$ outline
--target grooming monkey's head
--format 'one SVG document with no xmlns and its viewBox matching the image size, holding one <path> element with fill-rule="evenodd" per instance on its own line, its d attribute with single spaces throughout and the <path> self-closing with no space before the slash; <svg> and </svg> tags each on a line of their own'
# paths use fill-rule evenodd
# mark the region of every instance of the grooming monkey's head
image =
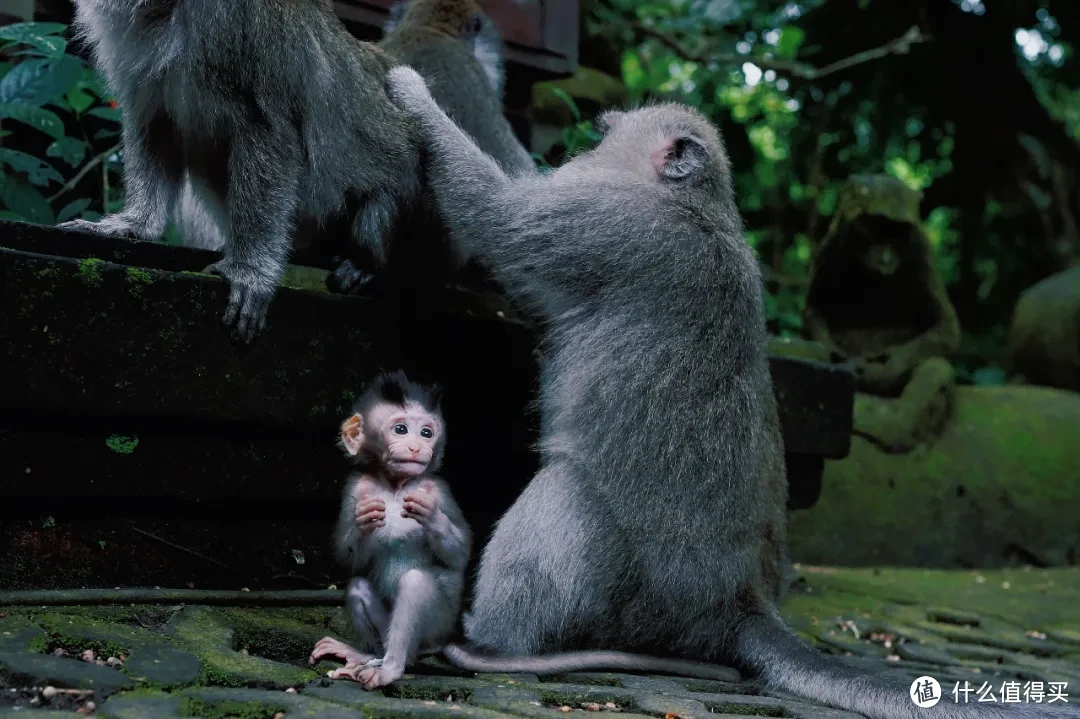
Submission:
<svg viewBox="0 0 1080 719">
<path fill-rule="evenodd" d="M 353 414 L 342 424 L 340 442 L 347 454 L 368 471 L 382 473 L 389 478 L 404 479 L 438 471 L 445 443 L 445 429 L 440 407 L 441 390 L 437 387 L 423 387 L 408 380 L 402 371 L 380 375 L 354 404 Z"/>
<path fill-rule="evenodd" d="M 613 170 L 630 170 L 644 180 L 657 180 L 666 185 L 689 189 L 700 189 L 707 192 L 715 191 L 717 185 L 730 185 L 730 164 L 717 131 L 698 111 L 683 105 L 664 103 L 627 111 L 610 110 L 603 113 L 596 119 L 596 126 L 605 139 L 593 151 L 574 159 L 598 167 L 608 166 Z"/>
</svg>

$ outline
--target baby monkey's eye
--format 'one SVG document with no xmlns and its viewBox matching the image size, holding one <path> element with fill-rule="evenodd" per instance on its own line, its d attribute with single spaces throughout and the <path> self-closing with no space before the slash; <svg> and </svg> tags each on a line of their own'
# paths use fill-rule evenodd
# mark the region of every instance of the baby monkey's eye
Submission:
<svg viewBox="0 0 1080 719">
<path fill-rule="evenodd" d="M 430 438 L 434 435 L 432 429 L 428 427 L 425 427 L 420 430 L 420 436 L 424 438 Z"/>
<path fill-rule="evenodd" d="M 393 432 L 398 435 L 404 435 L 408 433 L 408 427 L 404 424 L 400 423 L 393 426 Z"/>
</svg>

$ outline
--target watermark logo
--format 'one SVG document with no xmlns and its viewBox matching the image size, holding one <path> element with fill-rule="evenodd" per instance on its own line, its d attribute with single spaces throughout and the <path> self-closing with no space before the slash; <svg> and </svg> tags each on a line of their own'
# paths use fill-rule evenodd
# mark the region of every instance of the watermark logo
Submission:
<svg viewBox="0 0 1080 719">
<path fill-rule="evenodd" d="M 921 676 L 914 681 L 911 686 L 909 692 L 911 699 L 915 705 L 921 708 L 930 708 L 936 705 L 942 697 L 941 687 L 937 680 L 928 676 Z"/>
</svg>

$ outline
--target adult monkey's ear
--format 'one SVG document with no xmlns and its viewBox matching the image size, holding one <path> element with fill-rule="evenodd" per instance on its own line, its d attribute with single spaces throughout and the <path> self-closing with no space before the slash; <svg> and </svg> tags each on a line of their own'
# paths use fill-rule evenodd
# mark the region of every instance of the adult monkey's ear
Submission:
<svg viewBox="0 0 1080 719">
<path fill-rule="evenodd" d="M 677 181 L 697 175 L 705 168 L 708 156 L 707 150 L 703 142 L 690 133 L 667 138 L 660 146 L 651 153 L 651 157 L 654 167 L 661 178 Z"/>
<path fill-rule="evenodd" d="M 348 454 L 354 456 L 358 454 L 362 446 L 363 420 L 359 414 L 354 414 L 346 420 L 341 426 L 341 444 Z"/>
</svg>

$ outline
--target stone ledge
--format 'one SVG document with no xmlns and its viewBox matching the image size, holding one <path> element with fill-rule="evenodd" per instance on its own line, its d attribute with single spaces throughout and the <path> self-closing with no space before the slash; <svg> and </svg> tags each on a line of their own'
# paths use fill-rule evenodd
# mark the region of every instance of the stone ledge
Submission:
<svg viewBox="0 0 1080 719">
<path fill-rule="evenodd" d="M 4 608 L 0 620 L 0 661 L 16 670 L 0 676 L 0 718 L 38 696 L 38 707 L 57 708 L 39 699 L 43 682 L 75 686 L 104 672 L 108 675 L 80 700 L 96 702 L 102 717 L 271 716 L 278 710 L 290 717 L 536 717 L 616 713 L 630 717 L 694 717 L 783 716 L 792 719 L 857 719 L 859 715 L 814 705 L 781 692 L 770 692 L 749 681 L 715 682 L 676 677 L 614 673 L 575 673 L 543 679 L 532 675 L 465 675 L 429 658 L 419 664 L 401 682 L 377 692 L 365 692 L 352 683 L 319 676 L 334 664 L 306 665 L 306 655 L 314 641 L 325 634 L 342 636 L 343 621 L 337 608 L 305 607 L 256 608 L 126 604 L 89 607 Z M 912 570 L 848 570 L 802 567 L 803 580 L 782 609 L 794 628 L 815 645 L 869 670 L 885 669 L 912 679 L 925 673 L 936 678 L 949 693 L 954 681 L 997 687 L 1004 681 L 1067 681 L 1073 706 L 1080 688 L 1080 628 L 1073 608 L 1080 593 L 1080 569 L 974 573 Z M 51 669 L 57 658 L 47 653 L 55 647 L 67 647 L 69 657 L 85 647 L 128 654 L 123 668 L 101 667 L 64 657 L 63 666 L 79 670 L 64 678 Z M 166 683 L 150 679 L 138 670 L 138 653 L 169 648 L 183 672 Z M 192 661 L 201 668 L 193 677 Z"/>
</svg>

